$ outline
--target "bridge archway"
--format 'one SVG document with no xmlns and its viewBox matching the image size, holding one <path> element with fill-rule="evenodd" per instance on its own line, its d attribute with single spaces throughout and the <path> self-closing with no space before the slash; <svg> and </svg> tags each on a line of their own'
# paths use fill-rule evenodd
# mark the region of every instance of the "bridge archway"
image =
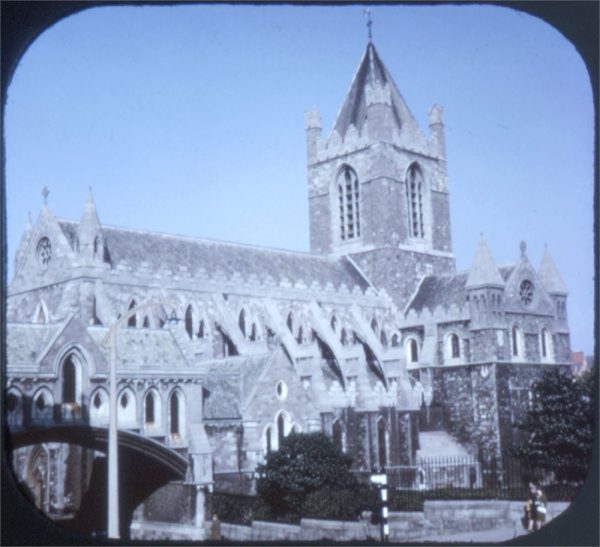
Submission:
<svg viewBox="0 0 600 547">
<path fill-rule="evenodd" d="M 132 432 L 119 430 L 118 434 L 119 462 L 120 532 L 122 539 L 127 539 L 134 509 L 159 488 L 170 482 L 185 479 L 188 465 L 187 459 L 162 444 Z M 79 424 L 45 427 L 35 427 L 11 432 L 7 440 L 7 449 L 12 450 L 33 445 L 43 445 L 47 443 L 63 443 L 81 446 L 106 454 L 108 445 L 108 429 Z M 105 534 L 107 527 L 107 466 L 105 457 L 99 457 L 94 461 L 91 479 L 87 490 L 83 495 L 80 507 L 74 518 L 57 522 L 66 528 L 85 534 Z"/>
</svg>

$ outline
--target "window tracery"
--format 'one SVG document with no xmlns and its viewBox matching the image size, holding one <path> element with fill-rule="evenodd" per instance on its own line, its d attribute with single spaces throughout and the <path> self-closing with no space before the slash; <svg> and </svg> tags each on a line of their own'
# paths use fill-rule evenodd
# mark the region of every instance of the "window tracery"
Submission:
<svg viewBox="0 0 600 547">
<path fill-rule="evenodd" d="M 337 179 L 338 204 L 339 212 L 340 236 L 341 240 L 350 240 L 360 237 L 360 212 L 359 207 L 360 193 L 358 177 L 353 169 L 347 165 L 343 165 L 339 172 Z"/>
<path fill-rule="evenodd" d="M 423 204 L 423 195 L 424 185 L 423 176 L 418 164 L 412 164 L 407 173 L 406 186 L 407 192 L 408 208 L 409 230 L 411 236 L 417 238 L 423 238 L 425 234 L 424 229 Z"/>
</svg>

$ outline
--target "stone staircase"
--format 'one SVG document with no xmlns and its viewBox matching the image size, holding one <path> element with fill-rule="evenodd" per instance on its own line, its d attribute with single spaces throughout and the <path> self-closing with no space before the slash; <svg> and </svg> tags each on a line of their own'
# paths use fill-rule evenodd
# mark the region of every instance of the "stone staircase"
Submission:
<svg viewBox="0 0 600 547">
<path fill-rule="evenodd" d="M 417 452 L 417 462 L 424 462 L 430 460 L 437 460 L 447 458 L 466 458 L 472 455 L 467 448 L 459 443 L 450 435 L 444 431 L 431 431 L 427 432 L 421 431 L 419 435 L 420 448 Z"/>
</svg>

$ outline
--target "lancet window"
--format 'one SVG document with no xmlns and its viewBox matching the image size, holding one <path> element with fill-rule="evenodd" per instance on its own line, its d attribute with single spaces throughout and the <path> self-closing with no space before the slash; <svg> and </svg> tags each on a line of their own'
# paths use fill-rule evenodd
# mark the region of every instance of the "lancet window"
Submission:
<svg viewBox="0 0 600 547">
<path fill-rule="evenodd" d="M 419 238 L 424 238 L 424 232 L 423 199 L 423 192 L 424 188 L 423 176 L 421 170 L 417 164 L 413 164 L 408 170 L 406 184 L 407 189 L 408 211 L 409 230 L 412 237 Z"/>
<path fill-rule="evenodd" d="M 339 212 L 340 236 L 342 240 L 350 240 L 360 237 L 360 212 L 359 207 L 360 193 L 358 177 L 353 169 L 347 165 L 343 165 L 339 172 L 337 180 L 337 188 Z"/>
</svg>

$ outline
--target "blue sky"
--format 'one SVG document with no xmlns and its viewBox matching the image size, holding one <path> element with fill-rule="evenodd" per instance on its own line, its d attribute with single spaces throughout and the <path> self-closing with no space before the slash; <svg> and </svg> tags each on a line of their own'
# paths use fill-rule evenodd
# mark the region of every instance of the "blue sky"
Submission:
<svg viewBox="0 0 600 547">
<path fill-rule="evenodd" d="M 42 187 L 50 188 L 49 205 L 56 216 L 79 219 L 91 186 L 102 223 L 298 250 L 308 251 L 308 217 L 303 113 L 315 105 L 321 112 L 324 130 L 328 135 L 368 41 L 362 6 L 222 6 L 110 7 L 93 8 L 63 20 L 40 36 L 22 58 L 9 89 L 6 111 L 7 234 L 10 278 L 13 258 L 29 210 L 35 222 L 42 204 Z M 453 241 L 459 271 L 469 268 L 482 231 L 498 265 L 513 262 L 519 257 L 519 242 L 525 239 L 530 260 L 537 269 L 546 242 L 569 289 L 569 314 L 573 350 L 593 351 L 593 108 L 591 88 L 585 66 L 573 46 L 560 33 L 541 20 L 511 9 L 493 6 L 416 6 L 372 6 L 374 43 L 419 124 L 427 134 L 427 113 L 433 103 L 444 105 Z"/>
</svg>

